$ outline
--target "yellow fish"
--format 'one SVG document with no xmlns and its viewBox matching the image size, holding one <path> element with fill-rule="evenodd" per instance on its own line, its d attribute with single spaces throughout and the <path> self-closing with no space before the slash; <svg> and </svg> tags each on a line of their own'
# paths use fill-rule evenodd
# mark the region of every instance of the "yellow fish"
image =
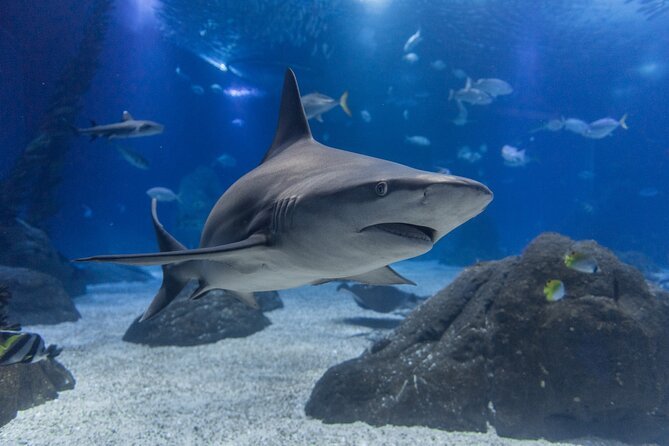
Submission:
<svg viewBox="0 0 669 446">
<path fill-rule="evenodd" d="M 560 300 L 565 296 L 565 288 L 563 282 L 559 280 L 554 279 L 548 281 L 545 286 L 543 291 L 548 301 L 553 302 Z"/>
</svg>

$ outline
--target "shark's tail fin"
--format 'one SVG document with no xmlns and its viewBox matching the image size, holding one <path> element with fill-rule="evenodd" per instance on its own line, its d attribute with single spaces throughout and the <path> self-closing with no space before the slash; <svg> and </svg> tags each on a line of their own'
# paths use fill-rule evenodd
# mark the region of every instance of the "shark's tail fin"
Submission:
<svg viewBox="0 0 669 446">
<path fill-rule="evenodd" d="M 177 270 L 180 266 L 177 264 L 167 264 L 162 265 L 163 279 L 161 287 L 140 320 L 143 321 L 153 317 L 171 303 L 182 290 L 188 282 L 188 278 L 181 277 Z M 187 248 L 166 231 L 158 219 L 157 214 L 157 200 L 153 198 L 151 204 L 151 212 L 153 225 L 156 233 L 157 241 L 161 252 L 186 250 Z"/>
<path fill-rule="evenodd" d="M 349 94 L 348 91 L 344 91 L 339 100 L 339 104 L 345 113 L 350 117 L 352 117 L 352 115 L 351 111 L 348 106 L 348 102 L 347 104 Z"/>
</svg>

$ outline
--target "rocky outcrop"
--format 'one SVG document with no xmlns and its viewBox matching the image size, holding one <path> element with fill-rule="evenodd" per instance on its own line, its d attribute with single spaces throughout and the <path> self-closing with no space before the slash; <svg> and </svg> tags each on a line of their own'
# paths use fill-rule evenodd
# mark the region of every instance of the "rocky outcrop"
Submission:
<svg viewBox="0 0 669 446">
<path fill-rule="evenodd" d="M 669 445 L 669 300 L 666 294 L 652 294 L 640 272 L 618 260 L 611 252 L 591 241 L 577 243 L 556 234 L 544 234 L 534 240 L 521 256 L 477 265 L 466 270 L 450 285 L 413 312 L 391 336 L 377 342 L 360 357 L 330 368 L 317 384 L 306 407 L 306 414 L 330 422 L 364 421 L 371 424 L 422 425 L 449 430 L 486 431 L 486 423 L 492 424 L 500 435 L 519 438 L 544 438 L 556 440 L 591 435 L 631 442 L 653 442 Z M 571 249 L 592 253 L 601 271 L 588 275 L 565 267 L 562 256 Z M 546 301 L 542 287 L 550 278 L 564 281 L 567 296 L 556 302 Z"/>
<path fill-rule="evenodd" d="M 9 310 L 8 317 L 11 321 L 22 325 L 53 324 L 77 320 L 81 317 L 72 300 L 65 291 L 60 281 L 50 275 L 24 268 L 15 268 L 0 266 L 0 283 L 7 287 L 12 296 L 8 306 Z"/>
<path fill-rule="evenodd" d="M 0 366 L 0 427 L 16 417 L 18 410 L 24 410 L 57 398 L 59 392 L 74 389 L 75 380 L 69 371 L 57 361 L 53 359 L 47 359 L 31 364 L 17 364 L 6 366 Z"/>
<path fill-rule="evenodd" d="M 0 265 L 32 269 L 54 277 L 61 282 L 61 287 L 72 296 L 80 295 L 85 293 L 85 283 L 81 272 L 76 268 L 55 249 L 45 232 L 18 219 L 8 221 L 0 219 Z"/>
<path fill-rule="evenodd" d="M 138 318 L 133 322 L 124 335 L 123 341 L 158 346 L 174 345 L 179 346 L 187 346 L 213 343 L 225 338 L 246 337 L 270 325 L 270 321 L 263 315 L 263 311 L 269 311 L 283 306 L 277 292 L 256 293 L 260 309 L 256 310 L 249 307 L 235 298 L 225 294 L 223 290 L 213 290 L 196 300 L 188 300 L 185 296 L 189 293 L 183 293 L 154 318 L 140 323 Z"/>
</svg>

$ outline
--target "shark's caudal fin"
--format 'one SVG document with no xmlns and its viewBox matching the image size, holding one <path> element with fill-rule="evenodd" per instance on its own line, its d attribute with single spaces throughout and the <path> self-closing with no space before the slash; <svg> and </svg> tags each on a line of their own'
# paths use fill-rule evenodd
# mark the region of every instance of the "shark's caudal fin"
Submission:
<svg viewBox="0 0 669 446">
<path fill-rule="evenodd" d="M 266 153 L 262 161 L 264 162 L 280 153 L 293 143 L 301 139 L 312 137 L 310 129 L 304 111 L 296 78 L 294 73 L 291 69 L 287 69 L 284 80 L 278 123 L 274 139 L 272 145 Z"/>
</svg>

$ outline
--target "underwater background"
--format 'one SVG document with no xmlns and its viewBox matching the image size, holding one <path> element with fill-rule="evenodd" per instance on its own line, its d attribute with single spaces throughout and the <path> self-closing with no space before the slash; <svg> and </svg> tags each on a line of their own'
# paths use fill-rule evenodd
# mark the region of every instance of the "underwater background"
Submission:
<svg viewBox="0 0 669 446">
<path fill-rule="evenodd" d="M 0 10 L 0 444 L 347 444 L 549 445 L 559 441 L 589 445 L 669 444 L 669 83 L 669 1 L 663 0 L 108 0 L 32 2 L 4 0 Z M 260 164 L 274 137 L 286 68 L 294 70 L 314 139 L 322 144 L 432 172 L 449 173 L 482 182 L 495 198 L 479 215 L 455 229 L 423 256 L 394 265 L 391 286 L 334 282 L 255 294 L 257 309 L 244 304 L 229 290 L 210 289 L 202 299 L 190 300 L 191 282 L 153 320 L 140 320 L 170 269 L 77 263 L 70 260 L 101 254 L 156 252 L 156 238 L 150 212 L 153 197 L 166 230 L 190 249 L 198 246 L 206 216 L 224 191 Z M 130 122 L 144 138 L 107 138 Z M 428 227 L 412 226 L 425 238 Z"/>
<path fill-rule="evenodd" d="M 193 181 L 208 189 L 204 213 L 189 212 L 203 218 L 217 195 L 260 161 L 273 136 L 283 69 L 294 66 L 303 94 L 318 91 L 336 98 L 347 89 L 352 119 L 337 109 L 325 115 L 323 123 L 311 121 L 314 138 L 329 145 L 392 160 L 425 170 L 443 169 L 484 182 L 495 192 L 495 200 L 485 213 L 450 236 L 428 255 L 456 265 L 516 253 L 540 231 L 557 231 L 578 238 L 593 238 L 618 251 L 639 251 L 660 265 L 668 263 L 668 146 L 666 126 L 669 66 L 667 13 L 648 20 L 639 3 L 614 0 L 545 2 L 509 1 L 359 1 L 267 2 L 141 0 L 115 3 L 105 15 L 107 31 L 96 59 L 97 68 L 81 101 L 74 125 L 85 128 L 90 118 L 101 123 L 117 122 L 125 109 L 139 119 L 151 119 L 166 125 L 163 135 L 113 142 L 77 138 L 63 157 L 59 183 L 47 186 L 59 209 L 44 221 L 60 251 L 72 258 L 95 252 L 142 252 L 154 249 L 145 190 L 160 185 L 178 191 L 181 180 L 200 168 Z M 61 1 L 37 6 L 5 1 L 0 19 L 2 131 L 0 137 L 3 175 L 35 134 L 68 60 L 74 56 L 88 21 L 102 1 L 84 3 Z M 459 111 L 448 92 L 464 87 L 465 77 L 504 79 L 515 91 L 487 105 L 471 105 L 466 126 L 452 124 Z M 550 119 L 575 117 L 589 122 L 606 117 L 618 118 L 627 113 L 629 130 L 595 141 L 567 131 L 530 133 Z M 179 216 L 179 206 L 188 207 L 187 202 L 161 206 L 162 221 L 190 246 L 197 244 L 200 220 Z M 499 153 L 504 144 L 526 150 L 530 162 L 522 167 L 507 167 Z M 146 171 L 128 164 L 114 147 L 120 145 L 141 154 L 150 163 Z M 419 28 L 423 39 L 414 49 L 419 58 L 414 64 L 404 60 L 403 44 Z M 483 145 L 488 149 L 475 163 L 457 157 L 463 145 L 476 151 Z M 430 146 L 416 146 L 404 141 L 410 134 L 428 137 Z M 233 167 L 215 162 L 224 153 L 235 159 Z M 209 88 L 213 83 L 222 87 L 217 93 Z"/>
</svg>

